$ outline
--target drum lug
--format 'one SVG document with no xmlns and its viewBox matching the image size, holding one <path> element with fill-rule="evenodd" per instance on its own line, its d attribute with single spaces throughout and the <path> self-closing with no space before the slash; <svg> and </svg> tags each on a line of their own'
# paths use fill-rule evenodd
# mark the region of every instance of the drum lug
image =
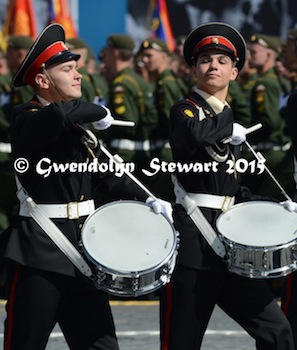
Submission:
<svg viewBox="0 0 297 350">
<path fill-rule="evenodd" d="M 297 242 L 295 242 L 294 246 L 292 248 L 292 256 L 291 258 L 294 262 L 295 264 L 297 260 Z"/>
<path fill-rule="evenodd" d="M 173 264 L 173 266 L 169 263 L 168 263 L 162 267 L 162 275 L 160 276 L 160 280 L 165 284 L 169 283 L 172 275 L 175 264 Z M 174 254 L 177 255 L 177 252 Z"/>
<path fill-rule="evenodd" d="M 106 273 L 102 271 L 98 270 L 96 276 L 96 282 L 100 285 L 106 278 Z"/>
<path fill-rule="evenodd" d="M 136 273 L 132 273 L 132 288 L 133 292 L 136 292 L 139 288 L 139 274 Z"/>
</svg>

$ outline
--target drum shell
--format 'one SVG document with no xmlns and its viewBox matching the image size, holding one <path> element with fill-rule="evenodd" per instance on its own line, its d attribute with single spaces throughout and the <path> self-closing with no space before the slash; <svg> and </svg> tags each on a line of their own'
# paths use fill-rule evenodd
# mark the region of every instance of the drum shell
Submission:
<svg viewBox="0 0 297 350">
<path fill-rule="evenodd" d="M 280 204 L 275 202 L 259 201 L 253 201 L 235 205 L 219 216 L 216 223 L 219 233 L 219 237 L 224 244 L 226 249 L 226 256 L 225 260 L 229 271 L 245 277 L 254 278 L 273 278 L 282 277 L 297 270 L 297 214 L 286 209 Z"/>
<path fill-rule="evenodd" d="M 95 282 L 98 288 L 116 296 L 131 297 L 135 297 L 142 296 L 157 290 L 170 281 L 171 274 L 175 265 L 177 252 L 174 252 L 171 258 L 160 266 L 154 266 L 152 269 L 138 272 L 133 271 L 130 273 L 121 272 L 117 271 L 113 271 L 101 265 L 96 261 L 94 261 L 94 270 Z"/>
<path fill-rule="evenodd" d="M 88 217 L 82 229 L 81 249 L 82 253 L 91 264 L 93 271 L 95 284 L 97 288 L 114 295 L 128 297 L 136 297 L 153 292 L 169 282 L 172 273 L 175 266 L 178 244 L 178 233 L 170 222 L 161 214 L 155 214 L 150 207 L 141 202 L 121 200 L 109 203 L 99 208 Z M 110 237 L 105 233 L 110 230 Z M 95 249 L 100 245 L 100 251 Z M 128 250 L 128 254 L 123 250 Z"/>
<path fill-rule="evenodd" d="M 289 243 L 283 245 L 270 247 L 250 247 L 233 242 L 223 236 L 219 236 L 227 248 L 227 256 L 225 260 L 229 271 L 244 277 L 260 279 L 267 278 L 273 278 L 283 277 L 297 270 L 297 249 L 295 240 Z"/>
</svg>

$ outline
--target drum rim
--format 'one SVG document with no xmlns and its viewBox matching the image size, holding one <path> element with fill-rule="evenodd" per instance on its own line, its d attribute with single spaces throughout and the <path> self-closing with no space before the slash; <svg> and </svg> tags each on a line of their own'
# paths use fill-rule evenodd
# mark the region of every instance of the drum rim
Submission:
<svg viewBox="0 0 297 350">
<path fill-rule="evenodd" d="M 124 271 L 120 269 L 116 270 L 102 264 L 95 260 L 92 256 L 87 250 L 84 246 L 83 241 L 83 231 L 87 225 L 93 215 L 100 210 L 102 210 L 106 207 L 116 204 L 120 204 L 120 205 L 129 203 L 132 204 L 139 204 L 145 207 L 151 207 L 143 202 L 136 200 L 117 200 L 105 204 L 97 208 L 93 213 L 88 216 L 83 225 L 81 231 L 81 246 L 85 254 L 96 267 L 100 270 L 105 273 L 105 272 L 109 273 L 123 277 L 128 276 L 128 274 L 137 274 L 138 276 L 142 276 L 158 270 L 158 269 L 172 261 L 177 253 L 178 241 L 178 232 L 173 225 L 165 215 L 161 213 L 156 215 L 162 215 L 170 226 L 173 237 L 173 242 L 172 246 L 165 259 L 158 264 L 157 264 L 152 267 L 138 271 Z"/>
<path fill-rule="evenodd" d="M 247 247 L 248 245 L 236 241 L 231 239 L 220 232 L 218 225 L 219 221 L 226 215 L 232 211 L 236 210 L 240 207 L 244 207 L 258 205 L 260 204 L 269 207 L 269 206 L 274 207 L 284 208 L 285 209 L 279 202 L 268 201 L 262 200 L 255 200 L 250 201 L 238 203 L 229 208 L 228 210 L 223 212 L 217 217 L 216 222 L 216 228 L 219 236 L 221 240 L 231 242 L 229 243 L 234 243 L 235 245 L 243 247 Z M 296 239 L 296 238 L 286 242 L 284 242 L 280 244 L 268 245 L 251 246 L 251 247 L 256 248 L 270 248 L 283 247 L 287 245 L 291 245 Z"/>
</svg>

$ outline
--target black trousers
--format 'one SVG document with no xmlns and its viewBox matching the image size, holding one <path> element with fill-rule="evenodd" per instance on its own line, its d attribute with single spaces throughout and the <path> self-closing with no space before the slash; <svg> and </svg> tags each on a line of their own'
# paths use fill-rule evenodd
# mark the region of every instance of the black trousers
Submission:
<svg viewBox="0 0 297 350">
<path fill-rule="evenodd" d="M 281 296 L 281 301 L 282 309 L 287 317 L 291 325 L 293 333 L 295 344 L 295 350 L 297 350 L 297 272 L 292 273 L 285 277 L 286 278 L 283 285 L 283 288 Z"/>
<path fill-rule="evenodd" d="M 173 275 L 171 283 L 162 289 L 160 298 L 161 350 L 196 350 L 200 349 L 203 337 L 214 308 L 216 304 L 247 331 L 256 341 L 256 348 L 260 350 L 294 350 L 292 331 L 289 322 L 276 302 L 269 288 L 264 280 L 249 279 L 232 274 L 223 269 L 219 272 L 203 271 L 191 269 L 184 266 L 178 265 Z"/>
<path fill-rule="evenodd" d="M 45 349 L 49 336 L 56 323 L 59 324 L 70 349 L 75 350 L 118 350 L 114 324 L 107 294 L 97 290 L 90 279 L 80 274 L 75 278 L 18 265 L 14 265 L 13 271 L 9 272 L 9 288 L 8 301 L 6 306 L 7 316 L 5 323 L 5 331 L 4 350 L 40 350 Z"/>
</svg>

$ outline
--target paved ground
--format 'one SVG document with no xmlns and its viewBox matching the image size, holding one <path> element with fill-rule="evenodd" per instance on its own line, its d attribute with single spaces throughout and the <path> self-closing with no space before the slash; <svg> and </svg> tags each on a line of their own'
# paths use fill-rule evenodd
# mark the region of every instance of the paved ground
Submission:
<svg viewBox="0 0 297 350">
<path fill-rule="evenodd" d="M 138 350 L 142 349 L 149 350 L 159 350 L 158 312 L 158 301 L 111 301 L 115 321 L 120 348 L 122 350 Z M 255 350 L 254 342 L 234 321 L 227 316 L 217 307 L 212 317 L 203 342 L 202 350 Z M 46 350 L 65 350 L 69 349 L 58 326 L 57 326 L 52 333 L 51 337 Z M 0 350 L 3 350 L 3 321 L 5 317 L 4 302 L 0 302 Z"/>
</svg>

